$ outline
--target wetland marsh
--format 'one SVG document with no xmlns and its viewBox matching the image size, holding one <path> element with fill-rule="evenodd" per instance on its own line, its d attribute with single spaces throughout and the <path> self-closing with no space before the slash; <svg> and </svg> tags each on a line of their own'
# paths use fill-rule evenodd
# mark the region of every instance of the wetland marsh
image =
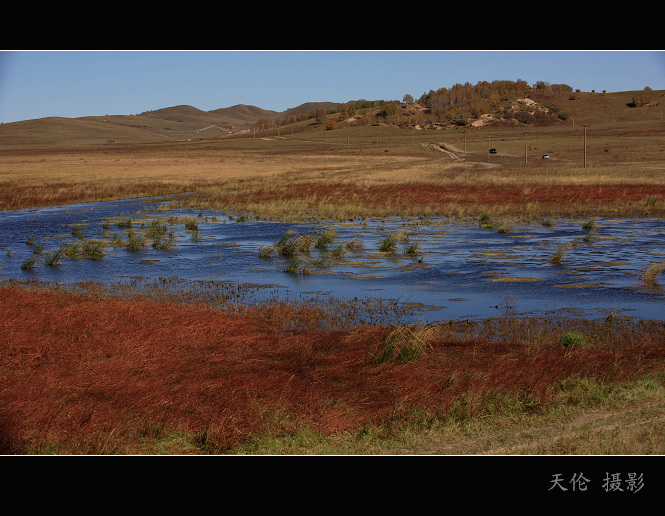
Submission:
<svg viewBox="0 0 665 516">
<path fill-rule="evenodd" d="M 527 165 L 522 127 L 491 133 L 499 152 L 488 160 L 486 129 L 439 131 L 367 126 L 329 131 L 305 121 L 292 139 L 242 136 L 194 141 L 87 145 L 79 142 L 52 148 L 33 144 L 34 134 L 22 148 L 8 142 L 0 152 L 0 274 L 3 389 L 0 393 L 0 451 L 7 453 L 225 453 L 532 453 L 543 454 L 662 453 L 664 324 L 663 317 L 665 186 L 661 119 L 644 121 L 642 112 L 627 109 L 621 96 L 621 124 L 578 112 L 577 121 L 589 118 L 589 167 L 583 166 L 580 123 L 530 129 Z M 423 347 L 411 360 L 376 360 L 395 342 Z M 600 411 L 613 413 L 614 427 L 603 424 L 580 435 L 576 417 L 592 417 Z M 565 100 L 571 109 L 583 100 Z"/>
<path fill-rule="evenodd" d="M 524 222 L 516 218 L 407 218 L 395 217 L 331 223 L 267 221 L 220 211 L 173 208 L 168 198 L 105 202 L 0 213 L 0 272 L 4 281 L 38 281 L 69 288 L 90 283 L 147 288 L 156 282 L 194 282 L 205 286 L 209 296 L 228 302 L 231 298 L 221 292 L 235 292 L 232 302 L 243 303 L 271 300 L 325 302 L 332 299 L 368 306 L 377 301 L 400 312 L 406 322 L 436 322 L 455 319 L 478 319 L 501 316 L 608 318 L 621 316 L 663 320 L 665 293 L 657 281 L 643 281 L 648 266 L 665 261 L 665 227 L 660 219 L 547 219 Z M 85 248 L 96 248 L 99 254 L 86 256 Z"/>
</svg>

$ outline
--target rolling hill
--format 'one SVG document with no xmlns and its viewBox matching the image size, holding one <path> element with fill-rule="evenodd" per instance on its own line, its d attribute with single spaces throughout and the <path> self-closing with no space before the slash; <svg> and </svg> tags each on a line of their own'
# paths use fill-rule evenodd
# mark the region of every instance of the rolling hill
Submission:
<svg viewBox="0 0 665 516">
<path fill-rule="evenodd" d="M 338 108 L 339 104 L 330 102 L 309 102 L 282 112 L 272 111 L 249 105 L 239 105 L 207 111 L 188 105 L 181 105 L 130 115 L 89 116 L 77 118 L 52 117 L 0 124 L 0 148 L 59 146 L 117 143 L 144 143 L 214 138 L 251 131 L 253 125 L 262 120 L 275 120 L 320 109 Z M 662 106 L 665 90 L 650 91 L 650 102 L 636 106 L 631 103 L 638 91 L 616 92 L 559 92 L 534 89 L 527 93 L 528 99 L 520 98 L 506 99 L 500 107 L 467 121 L 470 126 L 477 127 L 488 124 L 495 126 L 519 125 L 532 126 L 588 122 L 595 123 L 628 122 L 662 118 Z M 397 125 L 420 125 L 427 110 L 417 104 L 400 104 L 400 114 L 412 119 Z M 516 111 L 524 112 L 527 108 L 533 114 L 526 119 L 515 116 Z M 375 117 L 382 109 L 378 103 L 375 109 L 363 109 L 365 115 L 370 111 Z M 432 117 L 428 115 L 424 124 L 430 124 Z M 390 120 L 382 118 L 382 123 L 389 124 Z M 436 129 L 446 125 L 435 124 Z"/>
<path fill-rule="evenodd" d="M 307 103 L 281 113 L 246 105 L 240 105 L 208 111 L 204 111 L 189 105 L 182 105 L 144 112 L 136 115 L 119 115 L 89 116 L 77 118 L 51 117 L 9 123 L 0 125 L 0 147 L 68 145 L 116 143 L 137 143 L 160 142 L 167 140 L 184 140 L 225 135 L 247 131 L 261 118 L 276 119 L 285 117 L 291 114 L 307 112 L 320 107 L 337 107 L 337 103 L 323 102 L 321 103 Z"/>
</svg>

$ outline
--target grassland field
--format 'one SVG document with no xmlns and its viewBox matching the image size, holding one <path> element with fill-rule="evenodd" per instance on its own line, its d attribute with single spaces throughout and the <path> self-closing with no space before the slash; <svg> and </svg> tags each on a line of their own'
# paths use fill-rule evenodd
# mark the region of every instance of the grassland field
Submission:
<svg viewBox="0 0 665 516">
<path fill-rule="evenodd" d="M 457 320 L 430 328 L 358 327 L 323 332 L 315 323 L 325 316 L 325 308 L 305 306 L 238 307 L 234 314 L 191 303 L 71 293 L 39 285 L 3 282 L 0 305 L 0 450 L 6 454 L 407 454 L 659 455 L 665 453 L 665 326 L 659 321 L 557 321 L 500 319 L 477 324 Z M 0 209 L 8 210 L 117 199 L 178 194 L 173 205 L 237 212 L 268 220 L 345 220 L 384 217 L 429 217 L 476 218 L 485 213 L 534 221 L 559 217 L 663 217 L 665 213 L 665 122 L 653 116 L 643 120 L 595 121 L 585 129 L 581 120 L 551 127 L 419 130 L 390 127 L 362 127 L 330 131 L 314 128 L 291 134 L 273 129 L 263 134 L 151 143 L 34 145 L 0 146 Z M 374 360 L 390 344 L 399 350 L 416 347 L 418 357 L 408 360 L 399 351 L 384 361 Z M 572 345 L 561 339 L 564 334 L 580 336 Z M 298 329 L 287 329 L 294 317 L 302 322 Z"/>
</svg>

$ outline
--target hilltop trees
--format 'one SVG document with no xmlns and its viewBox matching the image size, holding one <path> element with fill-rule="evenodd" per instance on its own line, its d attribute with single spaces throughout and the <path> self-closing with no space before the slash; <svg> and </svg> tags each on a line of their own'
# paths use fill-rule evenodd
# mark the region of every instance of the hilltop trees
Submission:
<svg viewBox="0 0 665 516">
<path fill-rule="evenodd" d="M 448 88 L 441 88 L 424 93 L 416 100 L 409 94 L 405 94 L 401 102 L 397 100 L 375 100 L 371 101 L 363 99 L 340 104 L 336 107 L 320 108 L 292 115 L 278 122 L 262 118 L 255 126 L 259 128 L 266 128 L 313 119 L 331 129 L 343 127 L 349 124 L 360 125 L 387 123 L 403 127 L 431 123 L 437 124 L 448 123 L 463 125 L 488 113 L 497 112 L 505 112 L 509 117 L 524 123 L 534 123 L 534 115 L 525 110 L 513 113 L 510 108 L 510 101 L 526 97 L 533 90 L 547 90 L 555 92 L 572 92 L 573 88 L 565 84 L 553 84 L 543 81 L 538 81 L 531 87 L 526 81 L 519 79 L 515 81 L 509 80 L 481 81 L 474 85 L 467 82 L 463 84 L 458 83 Z M 649 91 L 644 92 L 634 99 L 634 105 L 641 105 L 648 101 Z M 328 117 L 334 114 L 339 114 L 334 120 Z"/>
<path fill-rule="evenodd" d="M 651 102 L 651 98 L 652 88 L 646 86 L 643 91 L 635 93 L 632 98 L 632 103 L 629 104 L 629 106 L 634 107 L 642 106 Z"/>
<path fill-rule="evenodd" d="M 476 117 L 491 110 L 498 108 L 501 101 L 525 96 L 531 88 L 525 81 L 519 79 L 515 81 L 502 80 L 489 82 L 485 81 L 478 82 L 475 86 L 469 83 L 461 84 L 456 84 L 450 88 L 441 88 L 422 95 L 418 102 L 429 110 L 435 120 L 439 122 L 452 121 L 465 122 L 470 117 Z"/>
</svg>

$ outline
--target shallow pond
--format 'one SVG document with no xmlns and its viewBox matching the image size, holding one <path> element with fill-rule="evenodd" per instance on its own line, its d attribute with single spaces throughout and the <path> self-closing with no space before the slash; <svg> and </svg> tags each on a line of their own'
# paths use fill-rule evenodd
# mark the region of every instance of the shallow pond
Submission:
<svg viewBox="0 0 665 516">
<path fill-rule="evenodd" d="M 384 300 L 409 309 L 419 321 L 474 319 L 503 315 L 560 316 L 599 318 L 612 315 L 665 320 L 665 292 L 659 285 L 647 286 L 640 277 L 651 263 L 665 261 L 665 225 L 662 220 L 630 219 L 596 219 L 591 233 L 581 220 L 555 220 L 553 225 L 514 222 L 505 230 L 480 228 L 477 220 L 372 220 L 349 223 L 288 223 L 248 220 L 217 212 L 170 210 L 168 203 L 151 200 L 132 200 L 0 213 L 0 271 L 2 279 L 33 280 L 69 284 L 85 281 L 118 282 L 139 278 L 170 278 L 252 285 L 255 299 L 281 298 L 288 299 L 320 298 Z M 81 256 L 68 258 L 63 255 L 54 266 L 45 264 L 52 251 L 77 244 L 79 251 L 85 242 L 103 240 L 103 256 L 97 259 Z M 296 235 L 309 237 L 308 251 L 285 257 L 284 248 L 274 245 L 286 235 L 293 241 Z M 159 237 L 172 245 L 153 249 L 148 229 L 155 221 L 167 231 Z M 335 238 L 324 248 L 315 247 L 319 237 L 332 227 Z M 564 253 L 558 265 L 550 260 L 563 244 L 571 242 L 576 244 Z M 125 249 L 131 235 L 144 238 L 141 250 Z M 392 234 L 398 237 L 393 251 L 380 251 L 383 241 Z"/>
</svg>

